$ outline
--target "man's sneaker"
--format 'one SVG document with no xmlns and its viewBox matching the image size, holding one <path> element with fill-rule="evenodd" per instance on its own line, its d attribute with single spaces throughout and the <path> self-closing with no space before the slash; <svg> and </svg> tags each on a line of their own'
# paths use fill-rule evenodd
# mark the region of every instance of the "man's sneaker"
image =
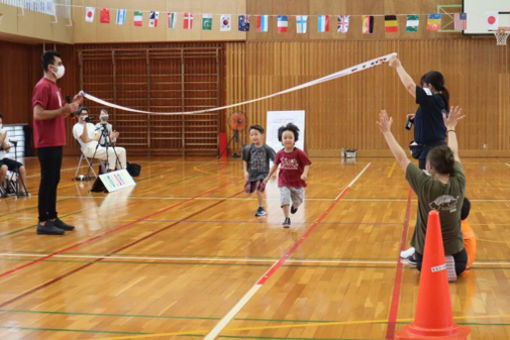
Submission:
<svg viewBox="0 0 510 340">
<path fill-rule="evenodd" d="M 255 214 L 256 218 L 257 217 L 265 216 L 266 214 L 266 212 L 263 207 L 259 207 Z"/>
<path fill-rule="evenodd" d="M 410 256 L 414 255 L 415 251 L 415 248 L 413 247 L 411 247 L 406 250 L 401 251 L 400 253 L 400 257 L 403 259 L 405 259 L 409 257 Z"/>
<path fill-rule="evenodd" d="M 56 235 L 63 235 L 65 232 L 65 230 L 61 229 L 56 226 L 55 226 L 54 222 L 48 221 L 45 222 L 47 223 L 43 226 L 39 223 L 38 222 L 37 229 L 37 234 Z"/>
<path fill-rule="evenodd" d="M 445 258 L 445 262 L 447 271 L 448 279 L 449 282 L 453 282 L 457 280 L 457 276 L 455 266 L 455 261 L 452 255 L 446 255 Z"/>
<path fill-rule="evenodd" d="M 417 263 L 415 255 L 414 254 L 405 258 L 403 262 L 411 266 L 416 266 Z"/>
<path fill-rule="evenodd" d="M 293 206 L 293 204 L 290 209 L 291 214 L 295 214 L 297 212 L 298 208 Z"/>
<path fill-rule="evenodd" d="M 75 229 L 75 227 L 67 224 L 61 220 L 57 217 L 55 221 L 53 221 L 53 223 L 56 227 L 65 231 L 71 231 Z"/>
<path fill-rule="evenodd" d="M 288 217 L 287 216 L 282 224 L 284 228 L 289 228 L 291 224 L 290 218 Z"/>
</svg>

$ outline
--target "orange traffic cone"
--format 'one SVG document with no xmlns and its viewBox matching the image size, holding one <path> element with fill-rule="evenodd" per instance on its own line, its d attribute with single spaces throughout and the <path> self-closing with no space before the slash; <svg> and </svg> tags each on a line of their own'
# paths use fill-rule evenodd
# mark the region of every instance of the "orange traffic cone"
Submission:
<svg viewBox="0 0 510 340">
<path fill-rule="evenodd" d="M 466 326 L 459 326 L 453 321 L 444 252 L 439 215 L 438 211 L 434 210 L 429 212 L 423 261 L 421 272 L 417 304 L 415 318 L 414 322 L 404 327 L 396 339 L 455 339 L 457 340 L 466 339 L 470 332 L 470 328 Z"/>
</svg>

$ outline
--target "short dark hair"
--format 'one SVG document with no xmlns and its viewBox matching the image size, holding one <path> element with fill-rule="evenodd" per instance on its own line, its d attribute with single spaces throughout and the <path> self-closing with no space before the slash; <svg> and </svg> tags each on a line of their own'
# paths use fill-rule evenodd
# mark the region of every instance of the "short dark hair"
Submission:
<svg viewBox="0 0 510 340">
<path fill-rule="evenodd" d="M 55 59 L 55 57 L 62 58 L 59 52 L 58 52 L 54 50 L 50 50 L 52 51 L 47 51 L 43 54 L 41 62 L 42 64 L 43 69 L 46 73 L 48 70 L 48 66 L 54 63 Z"/>
<path fill-rule="evenodd" d="M 281 126 L 278 130 L 278 139 L 281 143 L 282 139 L 282 136 L 285 131 L 290 131 L 293 133 L 295 141 L 298 141 L 299 133 L 300 130 L 299 129 L 296 125 L 292 123 L 288 123 L 287 125 L 283 126 Z"/>
<path fill-rule="evenodd" d="M 258 131 L 262 134 L 264 134 L 264 129 L 261 125 L 255 124 L 256 125 L 252 125 L 249 127 L 249 131 L 253 130 L 257 130 Z"/>
<path fill-rule="evenodd" d="M 88 107 L 84 106 L 80 106 L 76 112 L 77 115 L 81 115 L 82 111 L 88 111 L 86 112 L 90 113 L 90 109 L 89 111 Z"/>
<path fill-rule="evenodd" d="M 427 155 L 427 159 L 429 162 L 439 174 L 446 174 L 453 175 L 454 171 L 453 169 L 455 160 L 452 150 L 446 145 L 442 145 L 433 148 L 429 151 Z"/>
<path fill-rule="evenodd" d="M 470 210 L 471 205 L 470 202 L 467 197 L 464 197 L 463 206 L 462 204 L 461 213 L 461 220 L 465 220 L 468 217 Z"/>
</svg>

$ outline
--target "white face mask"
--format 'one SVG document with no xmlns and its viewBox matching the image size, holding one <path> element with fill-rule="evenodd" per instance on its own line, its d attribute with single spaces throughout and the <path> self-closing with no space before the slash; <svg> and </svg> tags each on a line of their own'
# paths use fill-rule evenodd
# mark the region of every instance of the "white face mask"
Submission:
<svg viewBox="0 0 510 340">
<path fill-rule="evenodd" d="M 63 77 L 65 73 L 65 67 L 64 65 L 55 66 L 57 67 L 57 71 L 53 73 L 57 79 L 59 79 Z M 53 66 L 55 67 L 54 64 Z"/>
</svg>

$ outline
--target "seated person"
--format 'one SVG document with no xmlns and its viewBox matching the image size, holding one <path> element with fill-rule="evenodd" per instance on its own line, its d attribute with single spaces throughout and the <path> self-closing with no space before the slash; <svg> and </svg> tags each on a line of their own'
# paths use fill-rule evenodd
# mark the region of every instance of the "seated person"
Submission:
<svg viewBox="0 0 510 340">
<path fill-rule="evenodd" d="M 3 116 L 0 112 L 0 185 L 4 183 L 4 182 L 7 177 L 7 171 L 14 171 L 18 170 L 22 181 L 23 185 L 20 186 L 19 196 L 27 196 L 29 195 L 26 189 L 25 182 L 26 184 L 26 172 L 25 168 L 22 163 L 16 161 L 5 157 L 11 146 L 8 141 L 7 134 L 7 130 L 3 129 L 2 130 Z"/>
<path fill-rule="evenodd" d="M 107 147 L 99 145 L 98 141 L 101 139 L 101 132 L 95 128 L 93 124 L 86 121 L 89 114 L 88 107 L 83 106 L 78 109 L 78 122 L 73 127 L 73 136 L 80 144 L 82 153 L 87 157 L 107 161 L 108 169 L 110 171 L 117 169 L 126 169 L 126 150 L 122 147 L 113 147 L 111 146 Z"/>
<path fill-rule="evenodd" d="M 109 114 L 105 109 L 101 109 L 99 119 L 100 117 L 100 122 L 95 125 L 96 131 L 102 132 L 104 128 L 107 132 L 106 135 L 101 135 L 99 142 L 100 146 L 106 146 L 107 143 L 110 146 L 115 144 L 117 139 L 119 135 L 118 131 L 113 130 L 112 124 L 108 123 Z"/>
</svg>

